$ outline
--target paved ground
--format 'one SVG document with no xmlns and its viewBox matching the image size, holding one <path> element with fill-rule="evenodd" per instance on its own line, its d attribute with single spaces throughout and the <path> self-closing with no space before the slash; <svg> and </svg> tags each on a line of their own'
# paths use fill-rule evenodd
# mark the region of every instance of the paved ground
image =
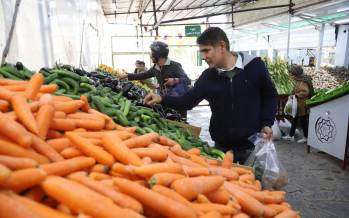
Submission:
<svg viewBox="0 0 349 218">
<path fill-rule="evenodd" d="M 349 169 L 343 171 L 341 168 L 341 162 L 337 159 L 311 148 L 311 153 L 307 155 L 305 144 L 298 144 L 294 142 L 275 141 L 276 148 L 280 159 L 289 173 L 289 184 L 283 188 L 287 193 L 287 200 L 295 210 L 300 211 L 303 218 L 349 218 Z M 209 120 L 211 113 L 209 107 L 205 106 L 198 106 L 188 113 L 188 120 L 190 124 L 202 127 L 201 138 L 207 141 L 213 146 L 213 143 L 208 132 Z"/>
</svg>

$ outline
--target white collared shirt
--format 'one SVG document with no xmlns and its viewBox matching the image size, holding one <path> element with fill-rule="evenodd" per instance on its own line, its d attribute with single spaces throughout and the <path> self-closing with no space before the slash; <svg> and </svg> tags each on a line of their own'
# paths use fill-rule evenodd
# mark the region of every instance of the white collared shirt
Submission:
<svg viewBox="0 0 349 218">
<path fill-rule="evenodd" d="M 217 68 L 218 71 L 221 72 L 227 71 L 231 71 L 236 68 L 242 69 L 243 70 L 244 68 L 241 55 L 238 53 L 237 52 L 238 56 L 237 54 L 237 59 L 235 64 L 232 68 L 228 69 Z"/>
</svg>

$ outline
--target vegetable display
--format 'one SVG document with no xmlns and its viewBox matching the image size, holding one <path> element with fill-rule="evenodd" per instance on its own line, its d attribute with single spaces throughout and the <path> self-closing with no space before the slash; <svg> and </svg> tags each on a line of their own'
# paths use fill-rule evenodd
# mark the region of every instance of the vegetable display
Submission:
<svg viewBox="0 0 349 218">
<path fill-rule="evenodd" d="M 199 149 L 193 148 L 186 151 L 176 142 L 165 136 L 153 132 L 137 136 L 135 127 L 123 127 L 114 122 L 112 118 L 89 107 L 90 102 L 83 100 L 75 100 L 67 96 L 51 95 L 59 89 L 55 83 L 55 89 L 45 90 L 40 75 L 35 74 L 30 81 L 0 80 L 0 99 L 9 103 L 8 109 L 0 112 L 0 116 L 4 121 L 0 130 L 0 217 L 48 217 L 52 218 L 85 217 L 102 218 L 123 217 L 137 218 L 146 217 L 176 217 L 180 218 L 229 217 L 300 217 L 285 200 L 285 192 L 262 190 L 260 182 L 256 180 L 252 171 L 242 166 L 232 164 L 233 156 L 229 153 L 223 161 L 215 160 L 202 156 Z M 5 84 L 18 83 L 25 87 L 24 91 L 17 91 Z M 18 106 L 25 110 L 27 117 L 22 117 L 23 112 L 14 109 Z M 168 154 L 164 157 L 155 155 L 154 151 Z M 51 113 L 39 113 L 51 107 Z M 67 157 L 67 149 L 76 150 Z M 20 142 L 19 138 L 27 138 L 26 142 Z M 20 133 L 15 139 L 13 131 Z M 35 123 L 27 122 L 33 118 Z M 171 176 L 165 178 L 163 174 Z M 17 101 L 16 98 L 25 100 Z"/>
</svg>

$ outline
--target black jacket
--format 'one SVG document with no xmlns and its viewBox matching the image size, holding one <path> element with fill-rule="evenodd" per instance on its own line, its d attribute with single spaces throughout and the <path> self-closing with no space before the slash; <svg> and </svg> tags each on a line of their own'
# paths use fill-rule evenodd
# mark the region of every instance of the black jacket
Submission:
<svg viewBox="0 0 349 218">
<path fill-rule="evenodd" d="M 249 58 L 248 62 L 240 72 L 231 79 L 224 75 L 219 73 L 216 69 L 206 69 L 198 79 L 194 86 L 184 95 L 180 97 L 164 96 L 162 104 L 169 107 L 180 110 L 189 110 L 195 106 L 204 99 L 208 100 L 212 113 L 209 129 L 212 139 L 220 144 L 231 145 L 235 145 L 247 139 L 251 135 L 260 131 L 263 126 L 273 126 L 277 108 L 277 93 L 264 62 L 259 58 Z"/>
<path fill-rule="evenodd" d="M 152 77 L 156 77 L 160 86 L 160 90 L 164 89 L 163 84 L 165 83 L 165 79 L 170 78 L 179 78 L 181 82 L 185 84 L 190 85 L 190 80 L 186 74 L 185 73 L 180 63 L 171 60 L 169 64 L 170 65 L 165 65 L 161 67 L 160 71 L 155 68 L 155 64 L 153 67 L 146 71 L 142 73 L 134 74 L 128 74 L 128 79 L 131 80 L 142 80 L 147 79 Z"/>
</svg>

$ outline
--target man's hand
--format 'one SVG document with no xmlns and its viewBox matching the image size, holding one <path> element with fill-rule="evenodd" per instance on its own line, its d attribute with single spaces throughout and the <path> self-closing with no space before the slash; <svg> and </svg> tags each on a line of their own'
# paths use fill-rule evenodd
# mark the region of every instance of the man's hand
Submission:
<svg viewBox="0 0 349 218">
<path fill-rule="evenodd" d="M 272 129 L 270 127 L 266 126 L 261 129 L 261 133 L 262 133 L 264 138 L 270 141 L 272 140 L 273 134 Z"/>
<path fill-rule="evenodd" d="M 162 99 L 162 97 L 161 96 L 156 94 L 151 93 L 147 95 L 144 99 L 144 103 L 148 105 L 152 106 L 158 103 L 161 103 Z"/>
<path fill-rule="evenodd" d="M 125 71 L 121 71 L 118 73 L 118 77 L 121 79 L 125 79 L 129 76 L 128 75 Z"/>
<path fill-rule="evenodd" d="M 179 78 L 168 78 L 163 81 L 165 81 L 164 86 L 169 87 L 171 87 L 175 85 L 179 82 Z"/>
</svg>

